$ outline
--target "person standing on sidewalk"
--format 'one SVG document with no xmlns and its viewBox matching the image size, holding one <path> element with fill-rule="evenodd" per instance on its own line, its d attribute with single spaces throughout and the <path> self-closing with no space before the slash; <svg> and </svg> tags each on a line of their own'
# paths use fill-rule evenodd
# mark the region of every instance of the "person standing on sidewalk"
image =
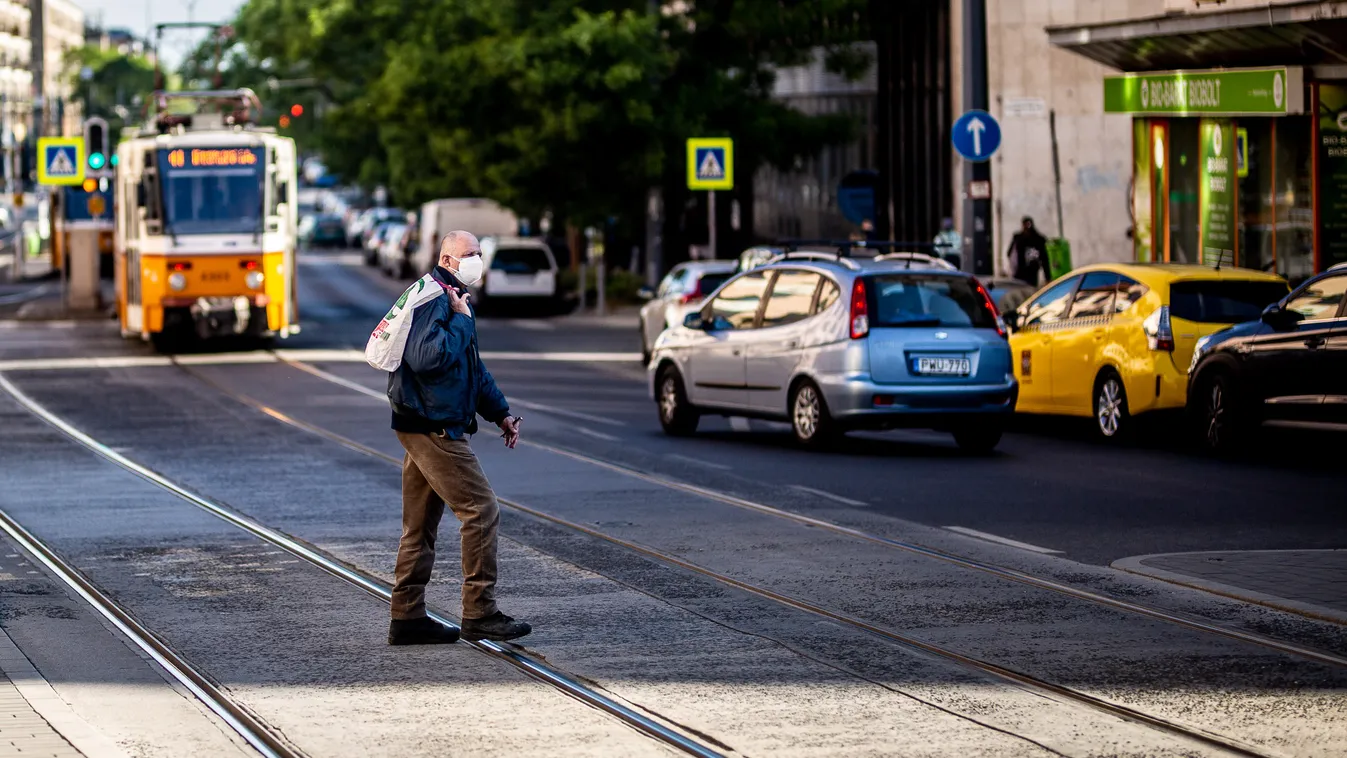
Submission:
<svg viewBox="0 0 1347 758">
<path fill-rule="evenodd" d="M 401 365 L 390 374 L 388 394 L 393 409 L 392 427 L 406 452 L 403 465 L 403 530 L 396 562 L 388 642 L 393 645 L 453 643 L 460 633 L 426 616 L 425 593 L 433 571 L 437 532 L 446 503 L 461 523 L 463 638 L 505 641 L 529 634 L 531 627 L 504 614 L 496 607 L 498 501 L 467 439 L 477 431 L 477 414 L 500 427 L 506 446 L 513 449 L 518 441 L 520 418 L 511 416 L 506 400 L 481 360 L 477 345 L 474 316 L 465 287 L 480 280 L 483 265 L 478 240 L 466 231 L 453 231 L 444 236 L 432 276 L 446 292 L 415 309 Z"/>
<path fill-rule="evenodd" d="M 1022 229 L 1013 236 L 1007 254 L 1009 267 L 1014 278 L 1035 287 L 1039 285 L 1040 270 L 1047 281 L 1051 279 L 1047 264 L 1046 239 L 1036 228 L 1032 217 L 1026 216 L 1022 220 Z"/>
</svg>

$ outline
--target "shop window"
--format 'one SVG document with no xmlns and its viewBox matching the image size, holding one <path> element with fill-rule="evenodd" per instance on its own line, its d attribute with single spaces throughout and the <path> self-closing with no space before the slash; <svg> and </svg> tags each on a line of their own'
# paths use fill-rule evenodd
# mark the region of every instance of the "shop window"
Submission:
<svg viewBox="0 0 1347 758">
<path fill-rule="evenodd" d="M 1312 176 L 1312 132 L 1310 116 L 1289 116 L 1279 119 L 1276 129 L 1275 147 L 1276 153 L 1275 183 L 1277 272 L 1294 285 L 1314 274 L 1314 227 Z"/>
<path fill-rule="evenodd" d="M 1235 173 L 1238 188 L 1237 229 L 1239 266 L 1263 270 L 1273 270 L 1276 254 L 1275 242 L 1274 165 L 1274 119 L 1248 119 L 1238 121 L 1236 125 Z"/>
<path fill-rule="evenodd" d="M 1177 263 L 1202 263 L 1199 235 L 1200 225 L 1200 169 L 1201 165 L 1200 120 L 1195 118 L 1176 118 L 1169 122 L 1168 162 L 1169 166 L 1169 205 L 1170 261 Z"/>
</svg>

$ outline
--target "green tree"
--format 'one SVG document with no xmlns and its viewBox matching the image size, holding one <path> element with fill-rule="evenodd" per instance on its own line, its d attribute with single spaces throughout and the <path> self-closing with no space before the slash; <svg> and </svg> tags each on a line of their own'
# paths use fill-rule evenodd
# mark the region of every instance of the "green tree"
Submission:
<svg viewBox="0 0 1347 758">
<path fill-rule="evenodd" d="M 70 51 L 66 60 L 66 72 L 74 87 L 73 99 L 85 104 L 85 116 L 99 116 L 108 121 L 110 145 L 115 145 L 126 123 L 140 123 L 143 104 L 154 89 L 154 67 L 144 56 L 122 54 L 115 50 L 106 50 L 90 45 Z M 87 79 L 82 73 L 87 69 L 90 75 Z"/>
</svg>

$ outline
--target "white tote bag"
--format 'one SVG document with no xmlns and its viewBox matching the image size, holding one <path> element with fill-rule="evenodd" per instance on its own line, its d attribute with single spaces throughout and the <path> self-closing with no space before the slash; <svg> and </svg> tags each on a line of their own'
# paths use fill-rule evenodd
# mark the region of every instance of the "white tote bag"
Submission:
<svg viewBox="0 0 1347 758">
<path fill-rule="evenodd" d="M 401 364 L 405 345 L 410 332 L 413 312 L 417 307 L 445 293 L 443 287 L 428 273 L 415 282 L 402 294 L 372 333 L 365 348 L 365 358 L 371 367 L 390 372 L 395 371 Z"/>
</svg>

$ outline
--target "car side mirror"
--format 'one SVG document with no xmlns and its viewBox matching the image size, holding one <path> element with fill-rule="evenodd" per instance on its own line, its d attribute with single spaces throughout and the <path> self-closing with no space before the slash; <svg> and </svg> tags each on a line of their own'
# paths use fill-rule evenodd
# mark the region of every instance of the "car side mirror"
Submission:
<svg viewBox="0 0 1347 758">
<path fill-rule="evenodd" d="M 646 286 L 640 288 L 637 293 L 639 299 L 647 301 L 651 300 L 655 298 L 655 292 L 650 287 Z"/>
<path fill-rule="evenodd" d="M 707 325 L 700 312 L 695 312 L 687 315 L 682 323 L 685 328 L 696 330 L 706 331 Z"/>
<path fill-rule="evenodd" d="M 1260 320 L 1278 331 L 1290 331 L 1304 316 L 1294 311 L 1285 310 L 1280 303 L 1274 303 L 1266 307 L 1261 315 Z"/>
</svg>

